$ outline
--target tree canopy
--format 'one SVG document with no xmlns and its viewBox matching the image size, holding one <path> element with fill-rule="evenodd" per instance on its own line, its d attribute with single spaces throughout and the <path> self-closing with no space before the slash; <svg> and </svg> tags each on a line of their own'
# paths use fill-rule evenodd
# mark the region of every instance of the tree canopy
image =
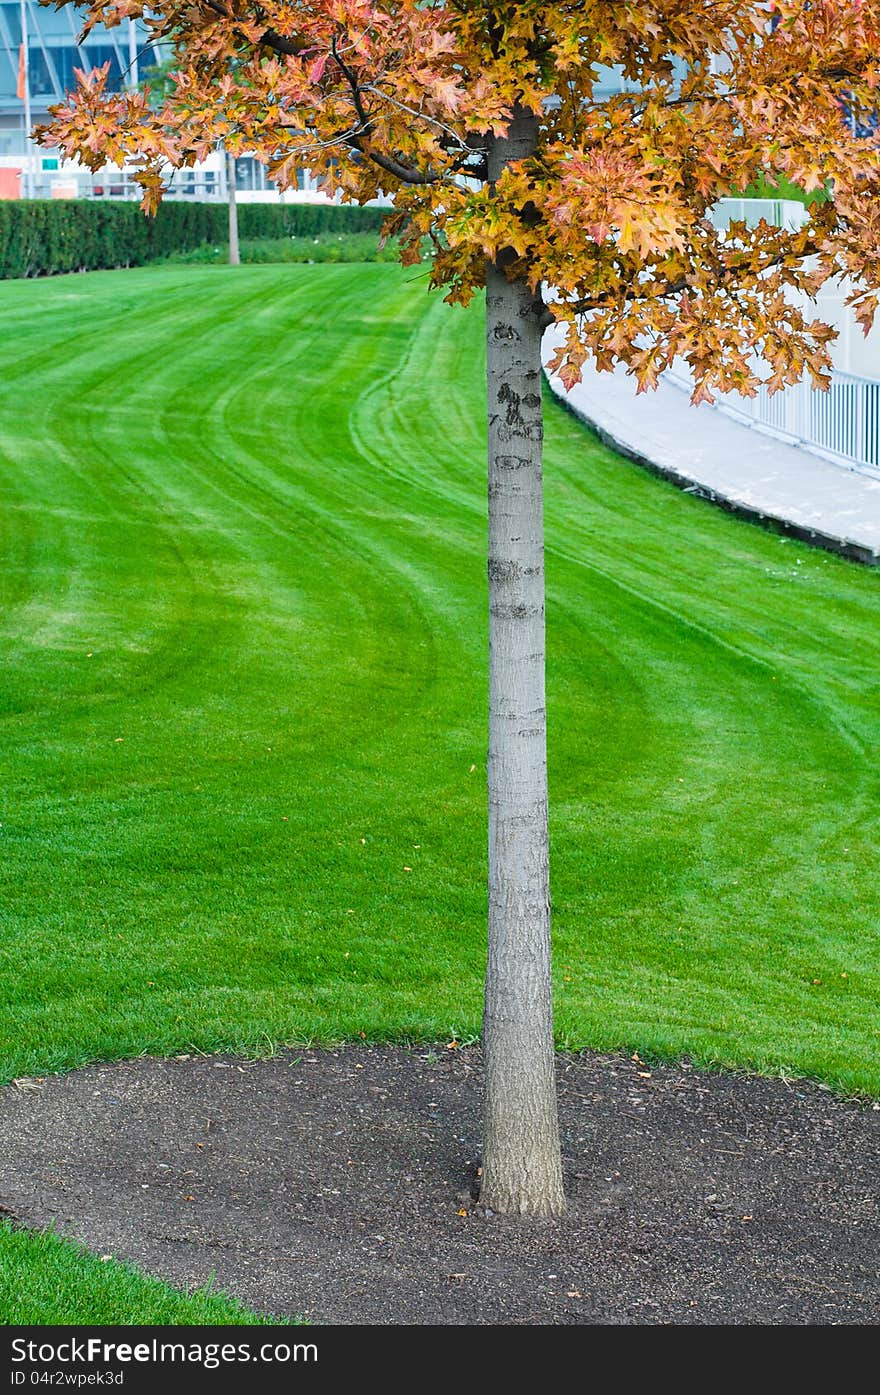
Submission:
<svg viewBox="0 0 880 1395">
<path fill-rule="evenodd" d="M 806 317 L 791 289 L 812 293 L 835 273 L 849 276 L 855 313 L 869 326 L 880 284 L 880 157 L 877 139 L 859 134 L 876 105 L 880 68 L 880 5 L 860 0 L 641 0 L 517 0 L 517 4 L 456 0 L 158 0 L 100 1 L 89 6 L 85 29 L 137 16 L 173 51 L 174 82 L 159 103 L 145 91 L 108 92 L 108 66 L 85 74 L 42 136 L 95 169 L 109 161 L 135 163 L 147 210 L 160 201 L 167 168 L 192 165 L 223 139 L 228 150 L 256 154 L 282 188 L 307 167 L 346 199 L 362 202 L 384 191 L 395 196 L 389 229 L 402 235 L 404 262 L 416 261 L 426 240 L 431 250 L 431 279 L 451 300 L 466 303 L 485 281 L 487 263 L 503 257 L 508 275 L 555 288 L 551 314 L 567 326 L 555 365 L 570 385 L 589 356 L 603 369 L 625 361 L 645 389 L 676 355 L 685 358 L 695 374 L 695 399 L 711 398 L 713 388 L 756 391 L 756 357 L 764 360 L 772 390 L 810 373 L 815 383 L 827 382 L 829 328 Z M 761 179 L 792 181 L 808 191 L 833 186 L 833 199 L 815 204 L 800 231 L 735 223 L 720 233 L 706 216 L 713 203 Z M 540 131 L 534 149 L 489 182 L 485 136 L 505 133 L 516 110 L 534 113 Z M 626 90 L 608 94 L 607 67 L 617 68 Z"/>
</svg>

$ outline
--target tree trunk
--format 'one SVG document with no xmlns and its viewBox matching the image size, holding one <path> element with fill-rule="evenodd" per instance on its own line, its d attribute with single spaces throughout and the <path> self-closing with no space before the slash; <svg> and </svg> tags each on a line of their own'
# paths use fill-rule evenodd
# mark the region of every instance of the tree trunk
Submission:
<svg viewBox="0 0 880 1395">
<path fill-rule="evenodd" d="M 226 151 L 226 164 L 228 207 L 229 250 L 229 265 L 236 266 L 240 264 L 238 213 L 236 194 L 236 180 L 235 157 L 231 152 Z"/>
<path fill-rule="evenodd" d="M 549 855 L 546 753 L 541 357 L 543 303 L 522 279 L 509 280 L 500 264 L 487 267 L 487 355 L 489 447 L 489 527 L 490 689 L 488 785 L 489 811 L 489 930 L 483 1034 L 486 1079 L 482 1203 L 495 1212 L 558 1216 L 564 1209 L 554 1065 L 550 947 Z M 490 139 L 489 172 L 493 184 L 506 164 L 533 152 L 538 124 L 531 113 L 517 112 L 507 137 Z"/>
</svg>

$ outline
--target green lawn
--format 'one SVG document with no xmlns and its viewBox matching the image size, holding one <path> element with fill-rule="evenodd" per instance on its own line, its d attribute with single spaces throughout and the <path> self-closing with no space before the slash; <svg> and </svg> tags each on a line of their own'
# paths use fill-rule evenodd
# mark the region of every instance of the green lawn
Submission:
<svg viewBox="0 0 880 1395">
<path fill-rule="evenodd" d="M 421 273 L 379 265 L 169 267 L 0 284 L 0 521 L 4 564 L 0 573 L 0 824 L 0 1065 L 4 1079 L 68 1068 L 91 1058 L 197 1049 L 266 1051 L 285 1040 L 469 1036 L 478 1032 L 484 931 L 486 632 L 483 384 L 481 311 L 451 310 L 426 292 Z M 877 825 L 880 676 L 879 575 L 730 518 L 615 457 L 551 400 L 547 406 L 550 766 L 559 1044 L 689 1054 L 700 1062 L 807 1073 L 847 1089 L 880 1092 Z"/>
<path fill-rule="evenodd" d="M 284 238 L 241 239 L 240 258 L 242 263 L 270 264 L 303 263 L 354 263 L 383 262 L 396 263 L 399 259 L 399 242 L 393 237 L 381 246 L 379 231 L 358 233 L 328 233 L 290 235 Z M 219 265 L 228 264 L 229 250 L 228 242 L 218 243 L 205 243 L 186 251 L 169 255 L 165 264 L 198 264 Z"/>
<path fill-rule="evenodd" d="M 106 1258 L 90 1255 L 78 1246 L 50 1234 L 28 1235 L 0 1223 L 0 1322 L 6 1325 L 126 1325 L 134 1322 L 153 1325 L 260 1325 L 274 1320 L 249 1313 L 234 1301 L 207 1289 L 185 1295 L 129 1266 Z"/>
</svg>

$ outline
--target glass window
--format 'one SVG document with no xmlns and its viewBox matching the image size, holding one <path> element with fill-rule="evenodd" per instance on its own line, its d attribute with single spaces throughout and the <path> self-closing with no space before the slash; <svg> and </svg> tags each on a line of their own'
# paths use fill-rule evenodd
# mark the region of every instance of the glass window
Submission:
<svg viewBox="0 0 880 1395">
<path fill-rule="evenodd" d="M 108 87 L 115 89 L 121 85 L 122 71 L 118 49 L 111 43 L 89 42 L 80 51 L 83 66 L 90 68 L 100 67 L 109 61 L 110 65 L 110 71 Z"/>
</svg>

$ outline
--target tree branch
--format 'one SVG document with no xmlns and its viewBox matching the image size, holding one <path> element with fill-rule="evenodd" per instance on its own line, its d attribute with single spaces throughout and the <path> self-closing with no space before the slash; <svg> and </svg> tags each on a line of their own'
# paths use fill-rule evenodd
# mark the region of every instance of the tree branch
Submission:
<svg viewBox="0 0 880 1395">
<path fill-rule="evenodd" d="M 273 29 L 269 28 L 263 34 L 260 39 L 260 43 L 286 56 L 298 56 L 308 48 L 304 41 L 291 40 L 286 38 Z"/>
<path fill-rule="evenodd" d="M 393 158 L 371 149 L 365 149 L 360 137 L 350 137 L 347 142 L 351 148 L 356 150 L 392 176 L 408 184 L 427 184 L 437 182 L 435 178 L 402 163 Z M 338 51 L 336 36 L 331 39 L 331 54 L 349 86 L 356 113 L 366 134 L 369 135 L 375 123 L 367 114 L 363 104 L 361 90 L 355 73 L 341 57 Z"/>
<path fill-rule="evenodd" d="M 430 176 L 403 164 L 393 158 L 371 148 L 365 149 L 360 137 L 350 137 L 346 142 L 350 148 L 356 151 L 394 177 L 407 184 L 426 185 L 437 182 L 437 176 Z"/>
<path fill-rule="evenodd" d="M 259 42 L 279 53 L 289 56 L 297 56 L 306 50 L 308 46 L 306 41 L 287 39 L 269 26 L 261 37 Z M 235 17 L 221 0 L 203 0 L 204 5 L 211 10 L 221 18 L 234 21 Z"/>
</svg>

